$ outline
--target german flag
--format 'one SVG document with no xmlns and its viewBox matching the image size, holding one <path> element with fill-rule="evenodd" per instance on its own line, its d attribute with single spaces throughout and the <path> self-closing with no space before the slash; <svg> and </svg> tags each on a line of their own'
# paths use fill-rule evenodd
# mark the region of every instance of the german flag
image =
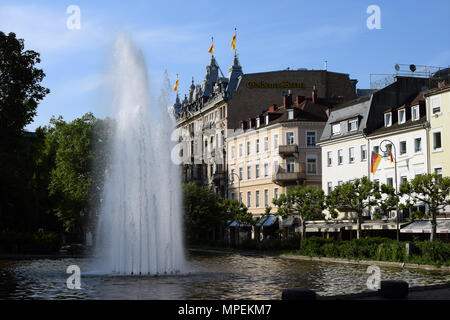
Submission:
<svg viewBox="0 0 450 320">
<path fill-rule="evenodd" d="M 178 89 L 179 80 L 177 79 L 175 84 L 173 88 L 173 91 L 177 91 Z"/>
<path fill-rule="evenodd" d="M 371 171 L 371 172 L 373 175 L 376 171 L 379 164 L 381 160 L 382 156 L 372 151 Z"/>
<path fill-rule="evenodd" d="M 232 50 L 236 50 L 236 32 L 232 39 L 231 44 L 231 46 Z"/>
<path fill-rule="evenodd" d="M 212 43 L 209 50 L 207 51 L 212 54 L 213 54 L 214 44 Z"/>
<path fill-rule="evenodd" d="M 392 164 L 393 160 L 393 157 L 391 147 L 388 148 L 388 149 L 390 161 Z"/>
</svg>

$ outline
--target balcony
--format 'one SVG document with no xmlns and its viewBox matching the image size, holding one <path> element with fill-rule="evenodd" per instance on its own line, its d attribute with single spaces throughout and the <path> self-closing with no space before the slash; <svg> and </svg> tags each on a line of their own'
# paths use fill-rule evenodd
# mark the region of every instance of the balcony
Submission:
<svg viewBox="0 0 450 320">
<path fill-rule="evenodd" d="M 272 181 L 276 184 L 283 186 L 295 184 L 300 184 L 306 179 L 304 163 L 296 163 L 293 170 L 288 170 L 279 166 L 276 170 L 272 177 Z"/>
<path fill-rule="evenodd" d="M 280 145 L 279 148 L 279 155 L 283 158 L 289 157 L 298 156 L 298 145 L 296 144 L 292 144 L 290 145 Z"/>
</svg>

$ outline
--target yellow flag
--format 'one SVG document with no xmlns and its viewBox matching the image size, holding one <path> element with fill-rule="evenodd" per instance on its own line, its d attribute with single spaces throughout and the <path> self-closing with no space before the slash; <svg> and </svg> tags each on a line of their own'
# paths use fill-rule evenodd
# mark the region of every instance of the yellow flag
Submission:
<svg viewBox="0 0 450 320">
<path fill-rule="evenodd" d="M 175 84 L 173 88 L 174 91 L 177 91 L 178 89 L 179 80 L 177 79 Z"/>
<path fill-rule="evenodd" d="M 212 43 L 209 50 L 207 51 L 212 54 L 213 53 L 214 45 L 213 43 Z"/>
<path fill-rule="evenodd" d="M 231 44 L 231 48 L 234 50 L 236 50 L 236 32 L 232 39 Z"/>
</svg>

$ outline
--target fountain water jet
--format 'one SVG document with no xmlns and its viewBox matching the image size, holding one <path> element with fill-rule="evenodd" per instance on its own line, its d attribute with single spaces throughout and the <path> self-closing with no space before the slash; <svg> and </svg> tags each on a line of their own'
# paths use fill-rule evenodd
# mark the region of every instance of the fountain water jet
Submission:
<svg viewBox="0 0 450 320">
<path fill-rule="evenodd" d="M 182 237 L 181 214 L 181 189 L 179 168 L 171 161 L 170 156 L 174 142 L 170 141 L 173 123 L 167 111 L 169 89 L 160 99 L 158 103 L 151 103 L 147 71 L 143 56 L 134 46 L 129 36 L 121 33 L 116 40 L 114 53 L 113 82 L 113 110 L 116 126 L 111 146 L 111 161 L 106 174 L 102 206 L 97 228 L 96 250 L 99 263 L 96 267 L 100 272 L 131 275 L 148 274 L 152 275 L 185 273 L 185 263 Z"/>
</svg>

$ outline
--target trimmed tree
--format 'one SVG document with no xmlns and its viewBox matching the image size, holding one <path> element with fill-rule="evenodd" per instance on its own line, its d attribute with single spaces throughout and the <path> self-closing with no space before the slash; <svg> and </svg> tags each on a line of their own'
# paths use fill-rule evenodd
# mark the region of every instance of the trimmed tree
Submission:
<svg viewBox="0 0 450 320">
<path fill-rule="evenodd" d="M 331 214 L 337 215 L 336 209 L 350 211 L 356 213 L 357 221 L 357 238 L 359 239 L 361 235 L 361 230 L 362 216 L 364 211 L 369 208 L 376 205 L 381 196 L 378 185 L 370 180 L 365 176 L 364 177 L 355 179 L 356 180 L 346 182 L 339 186 L 336 186 L 328 195 L 326 200 L 327 206 Z"/>
<path fill-rule="evenodd" d="M 276 214 L 286 219 L 289 215 L 297 215 L 300 219 L 302 228 L 301 237 L 305 239 L 306 231 L 306 226 L 305 222 L 308 220 L 315 220 L 324 219 L 324 215 L 322 211 L 326 208 L 325 203 L 325 196 L 323 190 L 312 186 L 296 186 L 295 188 L 288 190 L 287 194 L 281 194 L 279 198 L 273 200 L 273 203 L 278 209 Z"/>
<path fill-rule="evenodd" d="M 450 204 L 450 199 L 449 195 L 450 191 L 450 177 L 443 177 L 437 174 L 424 174 L 416 176 L 413 180 L 403 183 L 400 188 L 400 193 L 406 196 L 406 203 L 400 207 L 405 208 L 411 208 L 416 205 L 421 204 L 428 206 L 428 211 L 424 212 L 418 211 L 414 211 L 411 215 L 419 219 L 430 219 L 432 228 L 430 237 L 430 241 L 434 241 L 436 238 L 436 230 L 437 226 L 436 221 L 436 217 L 438 212 Z"/>
</svg>

